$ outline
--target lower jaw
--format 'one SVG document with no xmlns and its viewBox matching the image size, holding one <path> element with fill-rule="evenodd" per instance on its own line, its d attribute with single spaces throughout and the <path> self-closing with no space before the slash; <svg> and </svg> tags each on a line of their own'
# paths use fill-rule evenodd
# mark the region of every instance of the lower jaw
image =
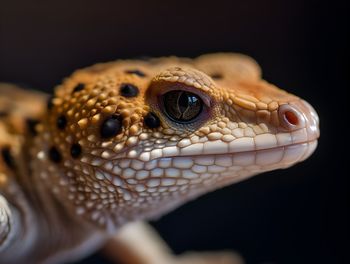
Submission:
<svg viewBox="0 0 350 264">
<path fill-rule="evenodd" d="M 223 185 L 226 185 L 231 182 L 240 181 L 254 175 L 268 171 L 286 168 L 291 166 L 308 158 L 313 153 L 317 146 L 317 140 L 313 140 L 313 141 L 261 150 L 231 153 L 207 155 L 187 156 L 180 156 L 171 158 L 173 166 L 168 172 L 168 169 L 164 169 L 163 177 L 172 177 L 170 170 L 175 169 L 181 170 L 181 177 L 185 178 L 193 183 L 197 182 L 203 182 L 210 186 L 219 181 L 223 181 Z M 187 167 L 182 166 L 188 159 L 192 160 L 192 165 Z"/>
<path fill-rule="evenodd" d="M 308 158 L 313 153 L 317 146 L 317 140 L 307 142 L 269 149 L 234 153 L 227 154 L 223 155 L 224 154 L 215 155 L 215 164 L 220 164 L 220 159 L 227 159 L 232 158 L 232 166 L 226 168 L 226 170 L 221 172 L 216 172 L 208 165 L 208 176 L 212 174 L 208 180 L 204 180 L 204 184 L 208 187 L 209 190 L 213 190 L 242 181 L 261 173 L 274 170 L 287 168 Z M 199 177 L 203 179 L 204 173 Z M 211 178 L 216 174 L 215 179 Z"/>
<path fill-rule="evenodd" d="M 187 201 L 195 198 L 210 191 L 239 182 L 261 173 L 268 171 L 289 167 L 309 157 L 317 147 L 317 140 L 314 141 L 262 150 L 220 154 L 191 156 L 158 158 L 158 161 L 168 162 L 170 159 L 173 166 L 163 166 L 160 162 L 156 169 L 150 169 L 151 177 L 160 179 L 161 185 L 153 188 L 156 192 L 144 192 L 145 195 L 138 194 L 138 198 L 146 197 L 156 199 L 152 204 L 157 206 L 153 209 L 147 208 L 143 211 L 137 210 L 137 216 L 148 219 L 163 214 Z M 185 168 L 181 161 L 184 161 L 190 159 L 193 161 L 193 165 Z M 163 197 L 164 192 L 160 192 L 160 188 L 168 188 L 171 193 Z M 161 170 L 163 174 L 158 176 L 152 175 L 155 170 Z M 182 171 L 179 176 L 171 175 L 176 170 Z M 182 184 L 178 181 L 186 179 L 188 183 Z M 173 179 L 172 186 L 165 180 Z M 129 220 L 133 218 L 133 212 L 130 212 Z M 178 168 L 174 164 L 181 164 Z M 171 191 L 171 188 L 176 188 L 176 190 Z M 158 194 L 154 197 L 152 194 Z M 199 171 L 205 168 L 205 170 Z"/>
<path fill-rule="evenodd" d="M 186 156 L 164 157 L 142 163 L 141 161 L 130 159 L 126 166 L 120 166 L 116 165 L 119 170 L 117 175 L 115 171 L 104 171 L 116 186 L 120 186 L 121 183 L 134 185 L 139 184 L 146 186 L 156 191 L 159 188 L 171 188 L 174 186 L 180 190 L 190 184 L 196 185 L 203 184 L 209 188 L 221 185 L 225 185 L 239 181 L 260 173 L 277 169 L 290 167 L 296 163 L 304 160 L 310 156 L 316 148 L 317 144 L 317 140 L 313 141 L 261 150 L 231 153 Z M 135 166 L 143 165 L 141 169 Z M 129 175 L 131 170 L 135 174 Z"/>
<path fill-rule="evenodd" d="M 255 151 L 256 165 L 265 166 L 275 165 L 281 168 L 285 168 L 290 166 L 298 162 L 300 162 L 306 159 L 313 153 L 317 146 L 317 139 L 312 141 L 284 146 L 274 148 L 270 149 L 260 150 Z"/>
</svg>

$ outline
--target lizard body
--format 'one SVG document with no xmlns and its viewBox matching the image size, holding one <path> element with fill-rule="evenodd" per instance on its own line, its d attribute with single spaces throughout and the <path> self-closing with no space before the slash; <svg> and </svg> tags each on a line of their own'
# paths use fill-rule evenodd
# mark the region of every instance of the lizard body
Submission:
<svg viewBox="0 0 350 264">
<path fill-rule="evenodd" d="M 3 85 L 0 91 L 1 113 L 0 126 L 2 158 L 0 162 L 0 263 L 14 263 L 29 259 L 33 262 L 57 263 L 79 259 L 99 247 L 125 224 L 132 221 L 156 218 L 189 200 L 202 194 L 245 179 L 262 172 L 288 167 L 309 157 L 316 147 L 319 134 L 317 113 L 307 102 L 276 87 L 261 79 L 261 70 L 254 60 L 244 55 L 219 53 L 204 55 L 194 59 L 171 57 L 145 60 L 127 60 L 98 64 L 75 72 L 56 87 L 53 97 L 24 91 Z"/>
</svg>

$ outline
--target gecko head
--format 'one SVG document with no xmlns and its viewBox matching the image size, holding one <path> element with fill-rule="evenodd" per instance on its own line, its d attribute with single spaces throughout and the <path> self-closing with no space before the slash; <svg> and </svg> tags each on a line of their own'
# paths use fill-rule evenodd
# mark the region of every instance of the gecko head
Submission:
<svg viewBox="0 0 350 264">
<path fill-rule="evenodd" d="M 59 187 L 60 191 L 77 213 L 100 225 L 112 229 L 130 220 L 156 217 L 185 202 L 209 191 L 234 183 L 263 172 L 288 167 L 309 157 L 316 147 L 319 134 L 317 114 L 311 106 L 303 100 L 261 80 L 258 66 L 248 57 L 232 58 L 208 55 L 191 62 L 170 60 L 160 66 L 143 62 L 127 61 L 113 66 L 101 65 L 77 72 L 56 90 L 56 95 L 41 141 L 50 140 L 46 152 L 51 160 L 47 170 Z M 178 66 L 164 68 L 164 64 Z"/>
</svg>

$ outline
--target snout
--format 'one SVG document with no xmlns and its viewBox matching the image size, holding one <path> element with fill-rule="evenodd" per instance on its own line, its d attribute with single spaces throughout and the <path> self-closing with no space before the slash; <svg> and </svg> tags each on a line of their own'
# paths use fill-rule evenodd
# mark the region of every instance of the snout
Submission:
<svg viewBox="0 0 350 264">
<path fill-rule="evenodd" d="M 309 103 L 304 100 L 296 100 L 298 101 L 291 102 L 287 104 L 280 105 L 278 112 L 281 126 L 288 131 L 291 132 L 302 129 L 305 129 L 306 135 L 306 141 L 313 141 L 317 139 L 320 135 L 319 128 L 319 118 L 315 110 Z"/>
</svg>

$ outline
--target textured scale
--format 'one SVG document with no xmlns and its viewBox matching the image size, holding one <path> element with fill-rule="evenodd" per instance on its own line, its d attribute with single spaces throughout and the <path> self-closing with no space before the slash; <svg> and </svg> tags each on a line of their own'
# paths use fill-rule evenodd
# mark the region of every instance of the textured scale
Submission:
<svg viewBox="0 0 350 264">
<path fill-rule="evenodd" d="M 18 90 L 5 84 L 0 88 L 0 148 L 10 151 L 0 159 L 0 192 L 31 227 L 30 231 L 24 229 L 20 232 L 24 238 L 15 260 L 11 254 L 20 247 L 17 240 L 1 245 L 3 239 L 0 226 L 0 256 L 6 260 L 19 261 L 29 256 L 34 262 L 39 261 L 57 262 L 78 259 L 105 242 L 108 234 L 113 234 L 124 224 L 132 220 L 147 219 L 158 217 L 183 203 L 204 193 L 266 171 L 288 167 L 309 157 L 316 147 L 319 134 L 317 114 L 308 103 L 261 79 L 261 70 L 255 61 L 242 54 L 205 54 L 195 59 L 171 57 L 147 60 L 128 60 L 99 64 L 75 72 L 56 88 L 47 108 L 46 95 Z M 203 109 L 192 122 L 176 122 L 165 113 L 162 97 L 164 93 L 177 90 L 189 92 L 203 103 Z M 8 216 L 11 207 L 0 199 L 0 216 Z M 7 230 L 5 226 L 2 231 L 5 237 Z"/>
</svg>

